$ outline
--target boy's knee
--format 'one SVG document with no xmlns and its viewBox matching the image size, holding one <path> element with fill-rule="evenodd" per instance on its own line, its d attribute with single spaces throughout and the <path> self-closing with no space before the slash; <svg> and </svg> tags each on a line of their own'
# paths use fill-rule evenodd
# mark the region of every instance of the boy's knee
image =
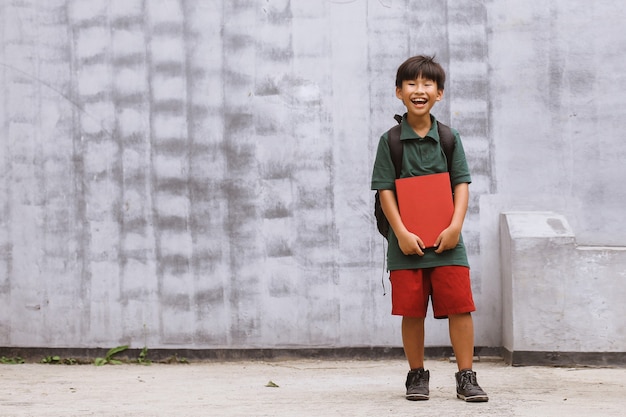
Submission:
<svg viewBox="0 0 626 417">
<path fill-rule="evenodd" d="M 403 319 L 403 325 L 408 326 L 423 326 L 425 321 L 425 317 L 414 317 L 404 316 Z"/>
</svg>

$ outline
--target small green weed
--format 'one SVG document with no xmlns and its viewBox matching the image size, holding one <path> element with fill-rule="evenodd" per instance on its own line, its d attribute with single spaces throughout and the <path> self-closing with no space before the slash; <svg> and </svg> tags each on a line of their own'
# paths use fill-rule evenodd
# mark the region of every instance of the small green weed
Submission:
<svg viewBox="0 0 626 417">
<path fill-rule="evenodd" d="M 146 347 L 144 347 L 139 354 L 137 361 L 137 363 L 145 365 L 150 365 L 152 360 L 148 359 L 148 348 Z"/>
<path fill-rule="evenodd" d="M 53 355 L 55 356 L 47 356 L 41 359 L 40 363 L 45 364 L 57 364 L 74 365 L 78 363 L 77 359 L 71 358 L 62 358 L 57 355 Z"/>
<path fill-rule="evenodd" d="M 0 363 L 5 364 L 23 364 L 24 362 L 24 360 L 20 357 L 6 358 L 8 357 L 3 356 L 1 357 L 0 358 Z"/>
<path fill-rule="evenodd" d="M 108 364 L 117 365 L 122 363 L 122 361 L 113 358 L 115 355 L 128 349 L 129 347 L 128 345 L 118 346 L 119 347 L 112 348 L 108 351 L 104 358 L 97 357 L 94 362 L 94 365 L 98 366 L 102 366 Z"/>
<path fill-rule="evenodd" d="M 182 364 L 189 364 L 189 361 L 185 358 L 184 357 L 180 358 L 175 354 L 174 355 L 162 361 L 162 363 L 171 364 L 175 363 Z"/>
</svg>

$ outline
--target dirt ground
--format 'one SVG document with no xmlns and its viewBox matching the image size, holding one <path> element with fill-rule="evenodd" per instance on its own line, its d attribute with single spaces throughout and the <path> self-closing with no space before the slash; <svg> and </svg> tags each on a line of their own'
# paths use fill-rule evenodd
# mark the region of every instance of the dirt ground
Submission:
<svg viewBox="0 0 626 417">
<path fill-rule="evenodd" d="M 414 402 L 404 400 L 404 382 L 408 368 L 403 360 L 342 361 L 313 360 L 201 362 L 188 364 L 116 365 L 57 365 L 35 364 L 0 365 L 0 417 L 50 416 L 117 416 L 138 417 L 161 416 L 174 417 L 197 416 L 397 416 L 415 415 L 426 416 L 586 416 L 626 416 L 626 368 L 585 368 L 511 367 L 499 362 L 478 363 L 475 367 L 481 385 L 490 396 L 489 402 L 472 404 L 456 399 L 454 376 L 456 365 L 444 360 L 426 362 L 431 374 L 430 401 Z"/>
</svg>

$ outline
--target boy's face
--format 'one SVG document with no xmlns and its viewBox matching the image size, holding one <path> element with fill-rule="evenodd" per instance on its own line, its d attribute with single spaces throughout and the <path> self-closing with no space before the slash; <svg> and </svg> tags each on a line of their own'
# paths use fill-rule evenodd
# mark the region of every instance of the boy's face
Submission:
<svg viewBox="0 0 626 417">
<path fill-rule="evenodd" d="M 432 107 L 443 98 L 443 90 L 439 89 L 436 82 L 432 80 L 426 79 L 421 76 L 414 80 L 406 80 L 402 82 L 402 88 L 396 88 L 396 95 L 403 103 L 407 109 L 408 115 L 422 117 L 430 114 Z"/>
</svg>

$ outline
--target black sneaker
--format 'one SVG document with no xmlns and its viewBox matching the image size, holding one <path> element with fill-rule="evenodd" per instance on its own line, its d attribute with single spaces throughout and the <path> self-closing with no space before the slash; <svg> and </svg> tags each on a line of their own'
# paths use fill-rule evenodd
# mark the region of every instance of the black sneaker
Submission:
<svg viewBox="0 0 626 417">
<path fill-rule="evenodd" d="M 457 397 L 467 402 L 488 402 L 488 396 L 477 383 L 476 374 L 472 369 L 462 371 L 455 373 L 457 390 Z"/>
<path fill-rule="evenodd" d="M 419 369 L 412 370 L 408 373 L 406 383 L 406 399 L 414 401 L 423 400 L 429 400 L 429 371 L 422 368 Z"/>
</svg>

